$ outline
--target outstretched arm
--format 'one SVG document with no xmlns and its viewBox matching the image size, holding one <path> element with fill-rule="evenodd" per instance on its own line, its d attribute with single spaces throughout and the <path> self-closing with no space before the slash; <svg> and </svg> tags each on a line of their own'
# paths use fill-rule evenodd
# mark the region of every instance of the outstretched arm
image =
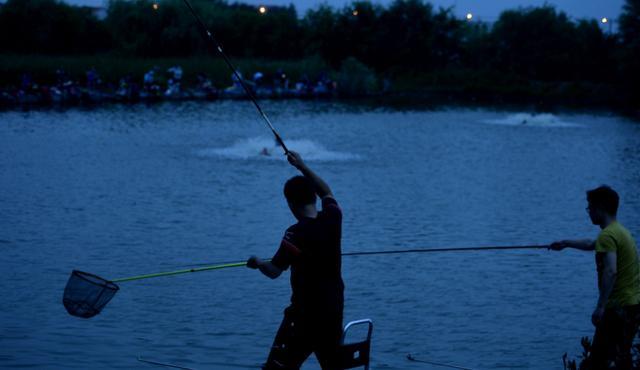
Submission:
<svg viewBox="0 0 640 370">
<path fill-rule="evenodd" d="M 562 250 L 566 248 L 572 248 L 585 251 L 591 251 L 595 250 L 595 240 L 585 239 L 583 240 L 564 240 L 555 242 L 550 245 L 549 249 L 558 251 Z"/>
<path fill-rule="evenodd" d="M 251 256 L 247 261 L 247 267 L 254 269 L 258 269 L 266 276 L 272 279 L 278 278 L 283 271 L 268 260 L 263 260 L 255 256 Z"/>
<path fill-rule="evenodd" d="M 319 197 L 323 198 L 328 196 L 333 197 L 331 190 L 327 184 L 305 164 L 301 157 L 297 152 L 289 151 L 287 154 L 287 160 L 307 178 L 313 183 L 316 192 Z"/>
</svg>

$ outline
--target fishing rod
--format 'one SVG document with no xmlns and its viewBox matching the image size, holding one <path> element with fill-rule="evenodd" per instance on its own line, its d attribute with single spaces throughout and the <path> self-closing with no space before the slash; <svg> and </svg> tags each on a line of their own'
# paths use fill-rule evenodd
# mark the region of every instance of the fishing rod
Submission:
<svg viewBox="0 0 640 370">
<path fill-rule="evenodd" d="M 144 359 L 138 355 L 137 360 L 140 362 L 153 365 L 178 369 L 185 370 L 193 370 L 195 369 L 185 367 L 178 365 L 168 363 L 164 363 L 156 361 Z"/>
<path fill-rule="evenodd" d="M 289 154 L 289 151 L 280 135 L 278 134 L 270 120 L 260 106 L 255 97 L 240 75 L 232 64 L 230 60 L 223 50 L 221 45 L 215 38 L 210 30 L 209 30 L 193 8 L 191 3 L 187 0 L 183 0 L 200 27 L 219 52 L 237 80 L 241 85 L 249 98 L 252 101 L 259 113 L 267 124 L 274 136 L 277 142 L 284 150 L 285 154 Z"/>
<path fill-rule="evenodd" d="M 430 253 L 453 252 L 487 251 L 521 250 L 549 249 L 549 245 L 525 245 L 523 246 L 491 246 L 469 247 L 458 247 L 436 248 L 405 249 L 401 250 L 366 251 L 345 252 L 340 255 L 342 256 L 352 256 L 375 255 L 397 254 L 418 253 Z M 206 266 L 214 264 L 214 262 L 185 265 L 193 267 Z M 227 262 L 231 264 L 236 262 Z"/>
<path fill-rule="evenodd" d="M 246 261 L 210 265 L 185 269 L 147 274 L 109 280 L 90 273 L 77 270 L 73 270 L 65 288 L 63 298 L 63 305 L 71 315 L 84 318 L 90 318 L 98 314 L 119 290 L 118 283 L 160 277 L 215 270 L 245 266 L 247 265 Z M 425 253 L 448 252 L 479 251 L 516 250 L 549 249 L 548 245 L 529 245 L 525 246 L 495 246 L 448 248 L 432 248 L 374 251 L 344 252 L 341 256 L 381 255 L 386 254 Z"/>
<path fill-rule="evenodd" d="M 165 367 L 174 368 L 184 370 L 194 370 L 194 369 L 182 366 L 169 363 L 166 363 L 154 360 L 144 359 L 139 355 L 137 358 L 138 361 L 143 363 Z M 224 362 L 207 362 L 207 365 L 221 366 L 225 368 L 229 368 L 230 367 L 247 369 L 256 368 L 261 368 L 261 365 L 245 364 L 236 364 Z"/>
<path fill-rule="evenodd" d="M 472 369 L 464 367 L 453 365 L 442 363 L 425 360 L 415 358 L 412 354 L 407 354 L 406 358 L 410 361 L 419 363 L 423 363 L 437 366 L 450 368 L 454 369 L 465 370 L 472 370 Z"/>
<path fill-rule="evenodd" d="M 367 251 L 351 252 L 342 253 L 342 256 L 376 255 L 389 254 L 421 253 L 451 252 L 476 251 L 514 250 L 539 249 L 549 249 L 549 245 L 528 245 L 524 246 L 493 246 L 471 247 L 461 247 L 439 248 L 406 249 L 402 250 Z"/>
</svg>

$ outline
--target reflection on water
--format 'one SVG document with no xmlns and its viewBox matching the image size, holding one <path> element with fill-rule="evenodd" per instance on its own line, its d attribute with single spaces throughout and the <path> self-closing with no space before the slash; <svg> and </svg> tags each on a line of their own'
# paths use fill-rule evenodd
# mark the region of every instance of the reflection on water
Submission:
<svg viewBox="0 0 640 370">
<path fill-rule="evenodd" d="M 146 366 L 135 361 L 137 356 L 195 368 L 225 368 L 219 363 L 258 364 L 264 361 L 289 295 L 287 277 L 272 281 L 244 268 L 122 283 L 121 290 L 100 316 L 87 321 L 67 316 L 60 301 L 70 270 L 78 268 L 112 279 L 211 261 L 240 261 L 252 254 L 271 256 L 285 228 L 293 221 L 282 195 L 282 184 L 296 172 L 287 165 L 250 103 L 225 101 L 80 110 L 0 113 L 0 238 L 3 299 L 0 304 L 0 366 L 47 368 L 132 368 Z M 330 184 L 344 211 L 344 251 L 461 246 L 543 244 L 559 238 L 594 237 L 597 233 L 584 212 L 585 190 L 606 182 L 622 193 L 621 219 L 636 236 L 640 234 L 640 178 L 639 125 L 614 116 L 586 114 L 537 114 L 457 108 L 432 111 L 394 111 L 315 102 L 268 102 L 269 115 L 289 146 L 301 152 Z M 369 317 L 374 320 L 373 368 L 403 369 L 424 368 L 404 358 L 409 351 L 418 358 L 476 368 L 560 369 L 562 353 L 579 354 L 579 337 L 593 334 L 589 316 L 597 298 L 592 255 L 578 252 L 512 251 L 345 257 L 346 320 Z"/>
</svg>

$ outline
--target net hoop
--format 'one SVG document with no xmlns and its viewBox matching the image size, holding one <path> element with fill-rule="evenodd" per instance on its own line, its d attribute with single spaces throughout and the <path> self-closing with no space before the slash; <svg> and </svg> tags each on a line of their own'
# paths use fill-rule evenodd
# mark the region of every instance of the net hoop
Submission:
<svg viewBox="0 0 640 370">
<path fill-rule="evenodd" d="M 84 318 L 90 318 L 100 313 L 103 308 L 113 297 L 120 288 L 113 282 L 105 279 L 93 274 L 77 270 L 73 270 L 65 288 L 63 299 L 63 303 L 68 313 L 74 316 Z"/>
</svg>

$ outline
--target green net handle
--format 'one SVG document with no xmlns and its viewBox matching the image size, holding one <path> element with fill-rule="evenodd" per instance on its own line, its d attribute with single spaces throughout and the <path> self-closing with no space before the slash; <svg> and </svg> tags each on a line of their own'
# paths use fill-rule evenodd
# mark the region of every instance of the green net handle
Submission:
<svg viewBox="0 0 640 370">
<path fill-rule="evenodd" d="M 209 266 L 179 270 L 167 272 L 154 273 L 150 274 L 136 276 L 123 278 L 112 280 L 112 282 L 116 283 L 137 280 L 159 277 L 166 276 L 176 275 L 189 273 L 206 271 L 213 270 L 236 267 L 246 266 L 246 262 L 240 262 L 236 263 L 233 263 Z"/>
</svg>

